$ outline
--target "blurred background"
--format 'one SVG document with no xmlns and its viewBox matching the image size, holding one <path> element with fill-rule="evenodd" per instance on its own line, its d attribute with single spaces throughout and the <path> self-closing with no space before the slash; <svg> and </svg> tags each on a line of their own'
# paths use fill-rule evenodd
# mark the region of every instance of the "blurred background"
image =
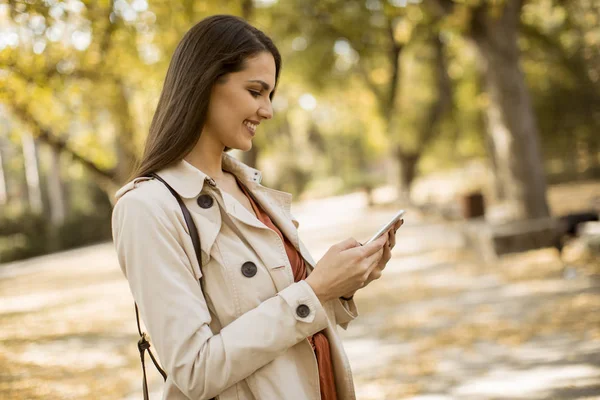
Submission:
<svg viewBox="0 0 600 400">
<path fill-rule="evenodd" d="M 343 335 L 355 372 L 359 399 L 600 398 L 600 139 L 600 3 L 592 0 L 359 0 L 161 0 L 35 1 L 0 0 L 0 366 L 0 398 L 19 399 L 66 398 L 112 399 L 141 398 L 133 303 L 110 242 L 110 218 L 114 192 L 124 183 L 140 155 L 171 55 L 185 31 L 205 16 L 220 13 L 240 15 L 272 37 L 283 57 L 283 70 L 273 102 L 275 117 L 260 129 L 251 152 L 232 154 L 262 171 L 264 185 L 293 193 L 301 235 L 316 257 L 349 235 L 365 240 L 400 207 L 409 210 L 386 275 L 356 295 L 362 315 Z M 159 399 L 159 374 L 151 383 Z"/>
</svg>

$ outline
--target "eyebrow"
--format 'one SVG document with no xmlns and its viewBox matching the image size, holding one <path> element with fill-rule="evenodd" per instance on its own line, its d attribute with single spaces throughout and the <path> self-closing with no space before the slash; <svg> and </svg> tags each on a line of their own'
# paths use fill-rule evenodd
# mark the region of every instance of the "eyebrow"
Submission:
<svg viewBox="0 0 600 400">
<path fill-rule="evenodd" d="M 264 90 L 269 91 L 270 89 L 270 85 L 265 82 L 261 80 L 249 80 L 246 82 L 259 83 L 261 85 Z"/>
</svg>

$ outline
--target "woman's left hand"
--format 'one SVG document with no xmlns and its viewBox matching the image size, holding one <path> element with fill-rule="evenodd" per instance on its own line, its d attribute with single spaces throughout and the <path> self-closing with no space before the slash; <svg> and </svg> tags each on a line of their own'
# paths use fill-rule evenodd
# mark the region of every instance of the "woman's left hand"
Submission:
<svg viewBox="0 0 600 400">
<path fill-rule="evenodd" d="M 376 267 L 373 268 L 370 274 L 364 284 L 363 288 L 373 281 L 380 278 L 382 275 L 382 273 L 391 257 L 391 251 L 394 247 L 396 243 L 396 239 L 395 235 L 397 230 L 402 226 L 404 221 L 400 220 L 387 232 L 388 238 L 387 242 L 384 246 L 384 250 L 383 254 Z M 343 296 L 348 298 L 353 296 L 355 293 L 350 293 Z"/>
<path fill-rule="evenodd" d="M 384 251 L 383 255 L 378 264 L 372 271 L 368 278 L 363 287 L 368 285 L 371 282 L 381 277 L 382 273 L 391 257 L 391 251 L 394 247 L 396 243 L 396 231 L 403 225 L 403 220 L 399 220 L 388 232 L 388 238 L 387 242 L 384 246 Z"/>
</svg>

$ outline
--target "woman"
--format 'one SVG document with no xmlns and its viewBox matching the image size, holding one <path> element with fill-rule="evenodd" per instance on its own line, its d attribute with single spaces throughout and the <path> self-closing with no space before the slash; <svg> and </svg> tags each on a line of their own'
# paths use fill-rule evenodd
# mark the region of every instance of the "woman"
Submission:
<svg viewBox="0 0 600 400">
<path fill-rule="evenodd" d="M 355 398 L 350 368 L 335 327 L 337 323 L 344 328 L 357 314 L 352 297 L 355 291 L 380 276 L 395 241 L 393 231 L 365 247 L 352 238 L 334 245 L 316 265 L 297 235 L 298 224 L 290 213 L 291 195 L 261 186 L 261 173 L 225 154 L 228 149 L 250 150 L 253 137 L 260 133 L 259 124 L 272 117 L 271 103 L 281 66 L 280 53 L 266 35 L 235 16 L 213 16 L 198 23 L 184 36 L 171 61 L 141 161 L 132 181 L 117 192 L 113 220 L 113 234 L 119 261 L 167 376 L 163 399 L 348 399 Z M 198 229 L 202 252 L 200 266 L 180 207 L 163 182 L 147 176 L 154 172 L 182 198 Z"/>
</svg>

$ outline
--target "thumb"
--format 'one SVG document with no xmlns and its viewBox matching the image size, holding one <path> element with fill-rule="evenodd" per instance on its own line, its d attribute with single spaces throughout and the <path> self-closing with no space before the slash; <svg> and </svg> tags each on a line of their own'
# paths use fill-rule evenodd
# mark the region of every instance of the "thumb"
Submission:
<svg viewBox="0 0 600 400">
<path fill-rule="evenodd" d="M 370 243 L 364 246 L 365 251 L 367 257 L 377 253 L 379 251 L 380 251 L 387 241 L 387 234 L 383 234 L 385 235 L 382 235 L 377 239 Z"/>
</svg>

